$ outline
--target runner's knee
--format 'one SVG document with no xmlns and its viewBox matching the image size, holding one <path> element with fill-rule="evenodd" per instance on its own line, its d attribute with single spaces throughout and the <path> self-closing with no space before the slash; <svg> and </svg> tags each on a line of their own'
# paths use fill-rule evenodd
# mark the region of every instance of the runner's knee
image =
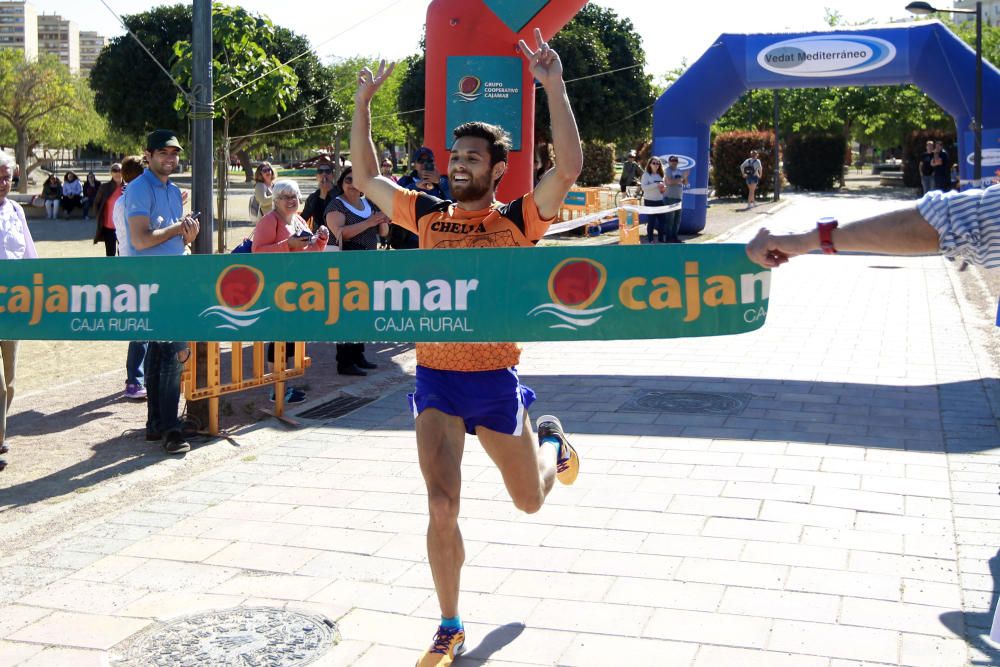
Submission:
<svg viewBox="0 0 1000 667">
<path fill-rule="evenodd" d="M 443 491 L 431 491 L 428 498 L 429 514 L 431 523 L 437 525 L 447 525 L 457 523 L 459 512 L 460 502 L 458 494 L 451 495 Z"/>
</svg>

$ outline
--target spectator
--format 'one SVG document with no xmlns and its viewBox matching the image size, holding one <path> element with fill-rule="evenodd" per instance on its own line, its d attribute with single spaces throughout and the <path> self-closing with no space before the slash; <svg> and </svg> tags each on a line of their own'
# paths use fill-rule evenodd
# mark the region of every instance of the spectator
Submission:
<svg viewBox="0 0 1000 667">
<path fill-rule="evenodd" d="M 385 157 L 382 161 L 380 171 L 381 175 L 397 183 L 399 180 L 393 173 L 394 166 L 392 161 L 389 157 Z"/>
<path fill-rule="evenodd" d="M 633 188 L 640 185 L 643 172 L 642 168 L 637 161 L 637 154 L 635 150 L 630 150 L 626 160 L 623 164 L 622 173 L 620 179 L 620 187 L 621 193 L 627 193 L 628 188 Z"/>
<path fill-rule="evenodd" d="M 58 216 L 60 203 L 62 196 L 62 185 L 56 174 L 52 173 L 44 183 L 42 191 L 42 196 L 45 206 L 47 219 L 55 220 Z"/>
<path fill-rule="evenodd" d="M 121 194 L 112 207 L 112 215 L 118 246 L 119 256 L 130 256 L 130 247 L 125 219 L 125 199 L 123 195 L 129 184 L 143 174 L 142 158 L 138 156 L 131 156 L 124 159 L 121 166 L 121 173 L 122 185 Z M 147 396 L 145 384 L 144 363 L 148 345 L 148 341 L 129 341 L 126 362 L 126 384 L 123 396 L 127 399 L 134 400 L 145 400 Z"/>
<path fill-rule="evenodd" d="M 181 146 L 173 131 L 161 129 L 147 135 L 145 155 L 148 165 L 143 174 L 130 183 L 124 195 L 129 254 L 146 257 L 183 255 L 187 245 L 197 237 L 200 227 L 196 218 L 183 215 L 183 204 L 180 189 L 170 181 L 170 176 L 178 169 Z M 179 454 L 190 450 L 189 438 L 195 433 L 184 428 L 178 417 L 181 372 L 191 352 L 186 341 L 149 341 L 145 362 L 146 389 L 148 393 L 146 435 L 147 441 L 162 441 L 167 454 Z"/>
<path fill-rule="evenodd" d="M 934 190 L 948 191 L 950 189 L 951 171 L 951 162 L 948 152 L 944 149 L 944 145 L 942 141 L 936 141 L 934 148 L 934 155 L 931 162 L 933 168 Z"/>
<path fill-rule="evenodd" d="M 337 184 L 343 192 L 331 202 L 327 209 L 325 217 L 328 227 L 341 242 L 341 249 L 345 251 L 364 250 L 377 250 L 379 236 L 387 236 L 389 219 L 375 204 L 367 200 L 361 192 L 353 185 L 353 171 L 351 167 L 346 167 L 340 176 Z M 338 373 L 342 375 L 359 376 L 367 375 L 366 370 L 375 369 L 377 365 L 367 360 L 364 355 L 364 343 L 337 343 L 337 359 Z"/>
<path fill-rule="evenodd" d="M 952 259 L 962 259 L 989 268 L 1000 268 L 1000 185 L 994 185 L 984 190 L 972 189 L 959 192 L 931 192 L 916 203 L 906 208 L 867 218 L 839 227 L 836 221 L 820 221 L 816 229 L 803 233 L 775 235 L 762 228 L 746 248 L 749 259 L 764 267 L 776 268 L 798 255 L 821 249 L 827 254 L 835 254 L 841 251 L 902 255 L 915 255 L 939 252 Z"/>
<path fill-rule="evenodd" d="M 83 191 L 81 182 L 73 171 L 66 172 L 62 186 L 62 197 L 60 202 L 60 206 L 68 219 L 74 208 L 82 208 L 82 195 Z"/>
<path fill-rule="evenodd" d="M 688 183 L 687 173 L 678 169 L 679 160 L 677 156 L 671 155 L 668 159 L 668 167 L 664 176 L 665 188 L 663 202 L 665 206 L 680 204 L 682 200 L 684 186 Z M 681 243 L 679 232 L 681 220 L 681 210 L 675 210 L 666 214 L 666 234 L 668 243 Z"/>
<path fill-rule="evenodd" d="M 273 183 L 273 192 L 274 210 L 260 219 L 254 229 L 252 250 L 254 253 L 275 252 L 323 251 L 328 243 L 329 229 L 321 224 L 317 227 L 315 235 L 311 232 L 306 222 L 297 212 L 301 196 L 298 184 L 292 180 L 280 180 Z M 305 401 L 306 393 L 300 389 L 287 386 L 283 400 L 287 403 L 299 403 Z M 275 345 L 271 342 L 267 349 L 267 361 L 272 366 L 275 361 Z M 294 356 L 294 342 L 285 342 L 285 359 Z M 270 400 L 275 402 L 275 394 L 272 388 Z"/>
<path fill-rule="evenodd" d="M 934 152 L 935 144 L 933 140 L 928 140 L 925 145 L 925 151 L 920 159 L 920 172 L 922 192 L 921 194 L 925 194 L 934 188 L 934 167 L 932 163 L 934 159 Z"/>
<path fill-rule="evenodd" d="M 306 200 L 301 217 L 309 224 L 310 228 L 315 230 L 318 226 L 323 224 L 325 211 L 332 198 L 336 196 L 332 164 L 325 160 L 318 163 L 316 169 L 317 189 Z"/>
<path fill-rule="evenodd" d="M 740 164 L 740 170 L 744 178 L 748 188 L 748 208 L 755 206 L 755 192 L 762 176 L 762 164 L 758 157 L 758 152 L 755 150 L 751 150 L 750 157 Z"/>
<path fill-rule="evenodd" d="M 541 143 L 536 146 L 534 168 L 534 173 L 533 186 L 537 186 L 543 176 L 555 166 L 552 156 L 553 150 L 552 145 L 548 143 Z"/>
<path fill-rule="evenodd" d="M 272 185 L 276 177 L 273 167 L 270 162 L 264 161 L 259 164 L 255 172 L 254 179 L 255 183 L 253 199 L 256 203 L 256 211 L 257 219 L 271 212 L 274 206 L 272 189 Z"/>
<path fill-rule="evenodd" d="M 82 186 L 82 200 L 81 205 L 83 213 L 84 219 L 89 219 L 90 206 L 94 203 L 97 192 L 101 184 L 97 179 L 93 171 L 89 171 L 87 176 Z"/>
<path fill-rule="evenodd" d="M 38 257 L 36 252 L 23 209 L 19 203 L 7 198 L 12 186 L 12 177 L 17 167 L 13 159 L 0 151 L 0 260 L 32 259 Z M 11 340 L 0 340 L 0 457 L 9 452 L 9 447 L 5 444 L 6 428 L 6 416 L 14 398 L 16 363 L 19 341 Z M 4 459 L 0 458 L 0 471 L 4 470 L 7 464 Z"/>
<path fill-rule="evenodd" d="M 646 169 L 641 178 L 641 184 L 643 191 L 644 206 L 661 207 L 665 205 L 664 198 L 666 187 L 664 180 L 664 173 L 661 161 L 656 157 L 652 157 L 647 163 Z M 664 244 L 667 239 L 666 228 L 667 214 L 647 214 L 647 243 L 657 241 Z"/>
<path fill-rule="evenodd" d="M 94 203 L 96 226 L 94 245 L 102 241 L 105 245 L 106 256 L 111 257 L 117 255 L 117 236 L 113 214 L 115 205 L 122 193 L 122 165 L 118 163 L 113 163 L 110 168 L 111 178 L 108 182 L 100 185 L 94 195 Z M 88 183 L 93 173 L 88 174 Z"/>
<path fill-rule="evenodd" d="M 398 180 L 399 185 L 406 189 L 423 192 L 440 199 L 451 200 L 450 186 L 446 176 L 439 173 L 436 167 L 432 150 L 427 147 L 421 147 L 414 152 L 411 161 L 411 172 Z"/>
</svg>

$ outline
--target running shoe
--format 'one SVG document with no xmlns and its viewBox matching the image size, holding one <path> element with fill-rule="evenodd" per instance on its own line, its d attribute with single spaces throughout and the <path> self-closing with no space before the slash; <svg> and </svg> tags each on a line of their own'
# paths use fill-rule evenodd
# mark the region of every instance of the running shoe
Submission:
<svg viewBox="0 0 1000 667">
<path fill-rule="evenodd" d="M 447 628 L 439 626 L 431 647 L 427 650 L 416 664 L 416 667 L 447 667 L 452 665 L 456 656 L 460 655 L 465 650 L 465 634 L 463 628 Z"/>
<path fill-rule="evenodd" d="M 284 401 L 287 404 L 294 404 L 304 402 L 306 399 L 306 393 L 300 389 L 291 387 L 290 387 L 285 390 Z M 275 391 L 272 389 L 269 399 L 271 402 L 275 402 Z"/>
<path fill-rule="evenodd" d="M 124 396 L 126 399 L 137 400 L 144 400 L 147 396 L 147 391 L 144 385 L 128 383 L 125 389 Z"/>
<path fill-rule="evenodd" d="M 550 415 L 543 415 L 537 419 L 537 431 L 539 442 L 548 437 L 554 437 L 561 441 L 557 456 L 557 478 L 562 484 L 569 485 L 573 484 L 578 476 L 580 463 L 578 454 L 569 442 L 563 430 L 561 423 L 557 417 Z"/>
</svg>

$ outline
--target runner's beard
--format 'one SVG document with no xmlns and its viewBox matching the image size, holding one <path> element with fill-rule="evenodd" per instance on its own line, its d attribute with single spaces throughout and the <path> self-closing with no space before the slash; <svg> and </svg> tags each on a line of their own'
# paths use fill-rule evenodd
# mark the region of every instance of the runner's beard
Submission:
<svg viewBox="0 0 1000 667">
<path fill-rule="evenodd" d="M 491 192 L 492 184 L 490 173 L 486 173 L 482 178 L 472 177 L 471 180 L 464 184 L 456 184 L 452 178 L 451 185 L 452 193 L 456 201 L 460 202 L 465 201 L 475 201 L 481 199 L 486 196 Z"/>
</svg>

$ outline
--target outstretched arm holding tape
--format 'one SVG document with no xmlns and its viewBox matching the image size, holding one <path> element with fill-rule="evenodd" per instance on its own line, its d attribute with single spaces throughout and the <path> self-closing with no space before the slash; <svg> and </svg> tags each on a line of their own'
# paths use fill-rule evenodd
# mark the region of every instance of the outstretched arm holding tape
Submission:
<svg viewBox="0 0 1000 667">
<path fill-rule="evenodd" d="M 961 192 L 930 192 L 914 206 L 861 220 L 827 231 L 827 252 L 846 251 L 901 255 L 916 255 L 938 252 L 990 268 L 1000 267 L 1000 184 L 984 190 L 969 190 Z M 763 267 L 776 268 L 794 256 L 823 248 L 820 229 L 798 234 L 774 235 L 764 227 L 746 247 L 748 257 Z"/>
</svg>

